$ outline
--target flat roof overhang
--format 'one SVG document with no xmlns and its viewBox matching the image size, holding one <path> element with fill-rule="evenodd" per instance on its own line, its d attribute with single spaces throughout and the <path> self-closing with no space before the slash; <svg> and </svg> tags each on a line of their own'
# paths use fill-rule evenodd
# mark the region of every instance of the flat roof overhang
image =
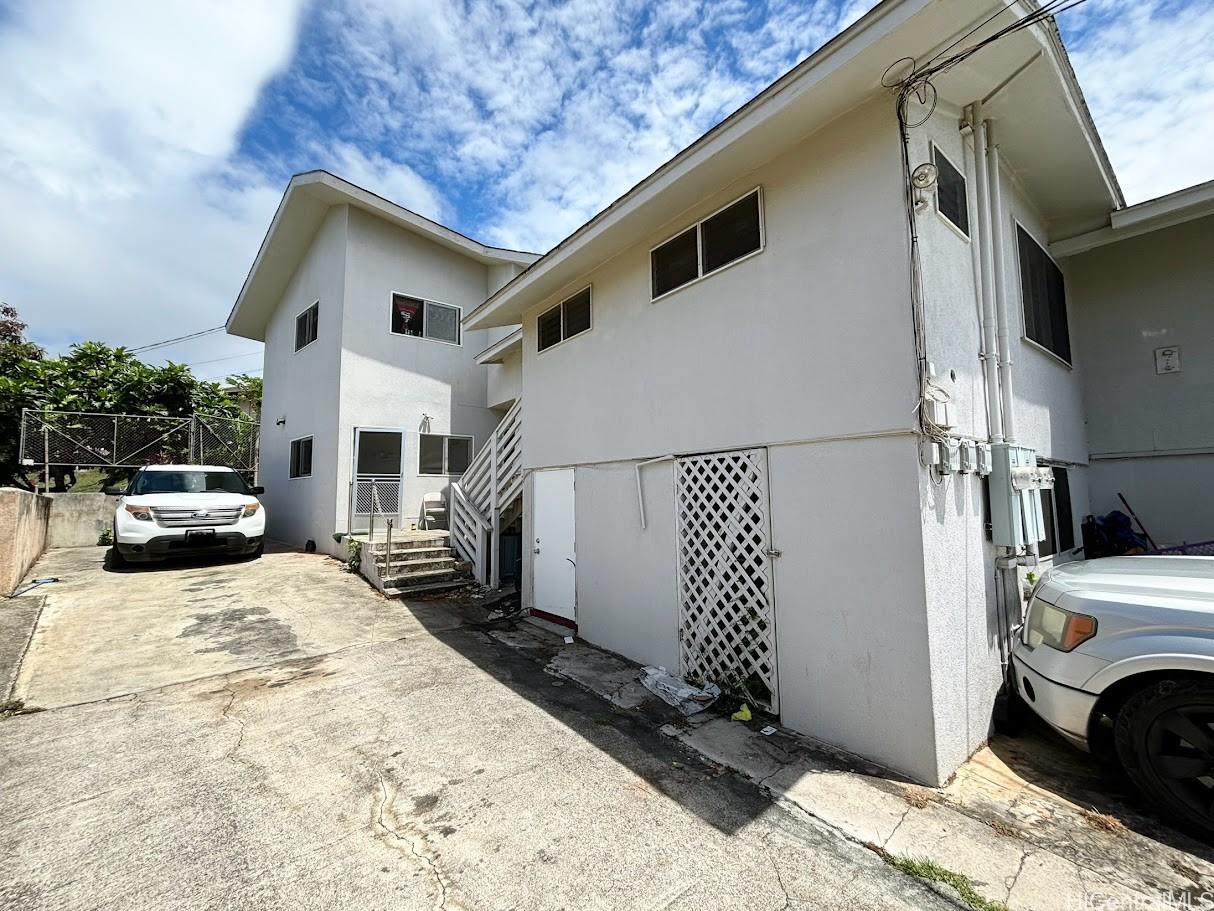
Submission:
<svg viewBox="0 0 1214 911">
<path fill-rule="evenodd" d="M 880 82 L 892 63 L 906 57 L 925 60 L 988 19 L 992 20 L 965 40 L 967 45 L 1037 8 L 1035 3 L 994 0 L 886 0 L 589 221 L 464 318 L 467 330 L 519 324 L 525 311 L 569 287 L 599 265 L 630 249 L 636 238 L 649 236 L 675 221 L 707 195 L 786 150 L 861 103 L 886 95 L 893 124 L 893 93 Z M 986 116 L 1008 121 L 1008 131 L 999 139 L 1006 159 L 1034 199 L 1048 202 L 1051 235 L 1097 224 L 1122 197 L 1055 28 L 1041 24 L 993 44 L 937 80 L 941 99 L 958 106 L 986 97 L 1039 50 L 1041 58 L 992 98 Z M 1001 7 L 1007 11 L 991 19 L 992 13 Z"/>
<path fill-rule="evenodd" d="M 296 269 L 313 241 L 328 210 L 335 205 L 351 205 L 480 262 L 488 264 L 511 263 L 526 266 L 538 259 L 538 254 L 496 248 L 476 241 L 325 171 L 318 170 L 295 175 L 289 183 L 226 323 L 227 333 L 264 342 L 265 327 Z"/>
</svg>

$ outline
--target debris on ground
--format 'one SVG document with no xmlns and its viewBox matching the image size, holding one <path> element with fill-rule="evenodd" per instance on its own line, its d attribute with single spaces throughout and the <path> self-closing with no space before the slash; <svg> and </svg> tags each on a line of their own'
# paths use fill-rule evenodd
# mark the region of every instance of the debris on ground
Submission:
<svg viewBox="0 0 1214 911">
<path fill-rule="evenodd" d="M 1093 827 L 1114 834 L 1121 835 L 1127 831 L 1124 823 L 1115 817 L 1092 809 L 1080 808 L 1080 813 L 1087 823 Z"/>
<path fill-rule="evenodd" d="M 668 704 L 677 708 L 683 715 L 688 716 L 702 711 L 712 705 L 720 695 L 720 689 L 714 684 L 698 687 L 669 672 L 664 667 L 643 667 L 639 679 L 644 686 Z"/>
<path fill-rule="evenodd" d="M 932 802 L 938 799 L 938 795 L 934 792 L 927 788 L 912 785 L 905 788 L 903 796 L 907 803 L 917 809 L 923 809 Z"/>
<path fill-rule="evenodd" d="M 752 714 L 748 704 L 743 702 L 739 709 L 731 715 L 731 720 L 735 721 L 746 722 L 752 720 Z"/>
<path fill-rule="evenodd" d="M 775 726 L 769 725 L 760 729 L 759 734 L 766 736 L 770 736 L 776 733 L 777 729 Z"/>
</svg>

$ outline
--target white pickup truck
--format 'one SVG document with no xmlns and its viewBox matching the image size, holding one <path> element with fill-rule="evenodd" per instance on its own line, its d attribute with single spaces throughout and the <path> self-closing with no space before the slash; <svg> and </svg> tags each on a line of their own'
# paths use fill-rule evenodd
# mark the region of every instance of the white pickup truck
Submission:
<svg viewBox="0 0 1214 911">
<path fill-rule="evenodd" d="M 1130 778 L 1148 798 L 1186 827 L 1214 837 L 1214 558 L 1179 556 L 1116 557 L 1060 565 L 1045 573 L 1033 590 L 1022 638 L 1013 655 L 1017 689 L 1030 708 L 1079 748 L 1115 754 Z"/>
<path fill-rule="evenodd" d="M 264 488 L 248 486 L 240 474 L 230 467 L 207 465 L 150 465 L 138 470 L 126 489 L 107 489 L 107 493 L 121 495 L 114 517 L 111 563 L 116 567 L 128 562 L 146 562 L 176 556 L 209 554 L 258 557 L 263 553 L 266 511 L 257 498 Z"/>
</svg>

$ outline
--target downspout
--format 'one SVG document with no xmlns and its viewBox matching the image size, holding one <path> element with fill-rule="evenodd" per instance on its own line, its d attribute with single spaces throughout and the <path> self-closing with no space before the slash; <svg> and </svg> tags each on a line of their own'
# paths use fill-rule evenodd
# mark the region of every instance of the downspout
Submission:
<svg viewBox="0 0 1214 911">
<path fill-rule="evenodd" d="M 987 119 L 984 123 L 987 148 L 987 178 L 990 201 L 990 218 L 991 226 L 990 241 L 994 262 L 992 279 L 998 324 L 998 371 L 1002 408 L 1002 425 L 1004 440 L 1010 444 L 1016 442 L 1011 345 L 1009 326 L 1005 273 L 1006 261 L 1003 236 L 1006 215 L 1003 204 L 1000 175 L 1000 157 L 994 122 Z"/>
<path fill-rule="evenodd" d="M 996 330 L 997 316 L 992 280 L 994 255 L 991 240 L 991 218 L 988 182 L 986 125 L 982 121 L 983 105 L 979 100 L 968 107 L 966 117 L 974 142 L 977 213 L 975 242 L 976 250 L 975 268 L 979 285 L 981 322 L 980 327 L 981 342 L 980 357 L 984 373 L 987 404 L 987 421 L 989 437 L 992 443 L 1003 443 L 1003 427 L 998 370 L 998 354 Z"/>
</svg>

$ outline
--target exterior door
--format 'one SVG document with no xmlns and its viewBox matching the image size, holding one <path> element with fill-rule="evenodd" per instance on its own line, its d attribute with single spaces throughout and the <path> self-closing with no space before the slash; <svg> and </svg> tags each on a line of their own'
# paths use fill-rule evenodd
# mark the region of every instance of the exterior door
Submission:
<svg viewBox="0 0 1214 911">
<path fill-rule="evenodd" d="M 386 519 L 392 518 L 398 527 L 402 494 L 403 454 L 403 431 L 396 429 L 374 428 L 355 428 L 354 477 L 352 493 L 352 531 L 368 531 L 373 514 L 377 528 L 382 528 Z"/>
<path fill-rule="evenodd" d="M 534 523 L 533 564 L 533 591 L 534 609 L 572 623 L 576 615 L 576 570 L 574 488 L 574 469 L 536 471 L 532 474 Z"/>
<path fill-rule="evenodd" d="M 707 681 L 746 695 L 753 703 L 778 713 L 779 705 L 772 562 L 778 554 L 771 544 L 766 448 L 697 455 L 676 460 L 677 572 L 680 626 L 679 633 L 681 669 L 684 676 Z"/>
</svg>

